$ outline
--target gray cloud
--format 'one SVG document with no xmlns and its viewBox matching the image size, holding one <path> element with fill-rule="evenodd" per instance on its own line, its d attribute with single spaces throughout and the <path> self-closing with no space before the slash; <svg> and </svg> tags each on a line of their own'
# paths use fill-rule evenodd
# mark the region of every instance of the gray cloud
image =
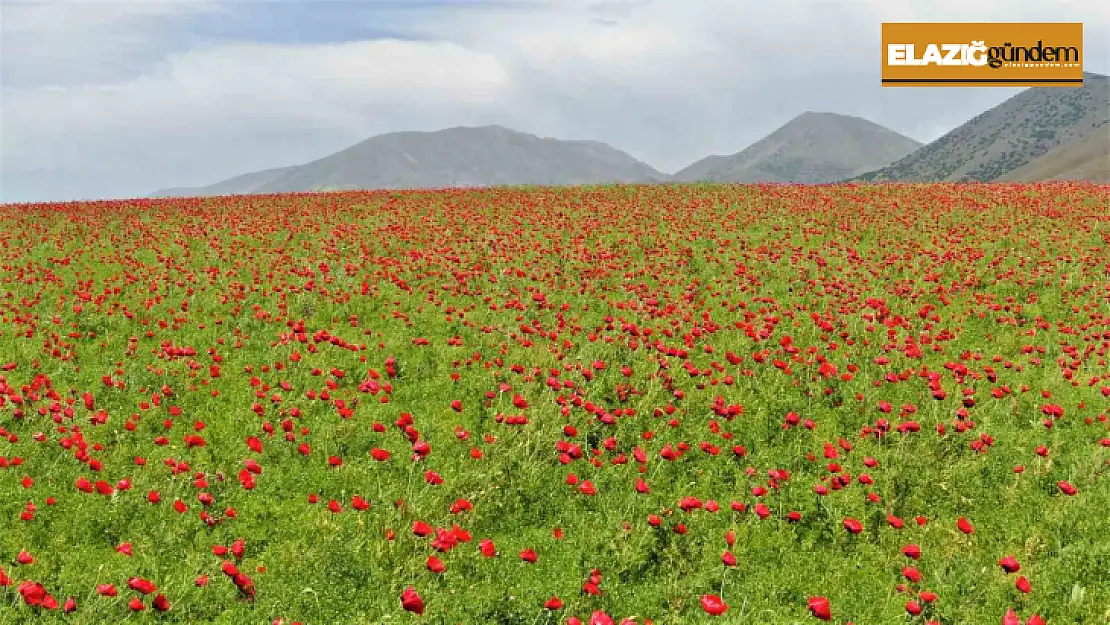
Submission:
<svg viewBox="0 0 1110 625">
<path fill-rule="evenodd" d="M 194 16 L 224 9 L 210 2 L 134 2 L 123 3 L 4 3 L 3 105 L 0 109 L 0 197 L 5 201 L 141 195 L 160 187 L 208 183 L 247 171 L 302 162 L 323 156 L 374 134 L 403 129 L 428 130 L 452 125 L 497 123 L 545 136 L 600 139 L 669 172 L 707 154 L 736 152 L 805 109 L 858 114 L 922 141 L 930 140 L 1016 92 L 1011 89 L 885 89 L 879 86 L 878 48 L 881 21 L 1084 21 L 1089 69 L 1105 72 L 1110 10 L 1097 3 L 1009 1 L 923 3 L 903 1 L 749 3 L 732 0 L 688 0 L 681 2 L 591 2 L 570 0 L 508 11 L 500 4 L 460 11 L 422 11 L 390 15 L 390 25 L 419 35 L 410 39 L 318 44 L 209 41 L 188 34 Z M 51 49 L 50 54 L 25 54 L 35 45 Z"/>
</svg>

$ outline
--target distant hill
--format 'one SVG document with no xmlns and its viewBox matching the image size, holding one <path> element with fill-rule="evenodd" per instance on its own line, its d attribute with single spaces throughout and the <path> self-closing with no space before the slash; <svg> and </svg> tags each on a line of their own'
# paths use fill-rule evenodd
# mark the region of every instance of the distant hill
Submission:
<svg viewBox="0 0 1110 625">
<path fill-rule="evenodd" d="M 475 127 L 457 127 L 428 132 L 405 131 L 375 136 L 344 150 L 306 164 L 243 175 L 207 187 L 158 191 L 155 195 L 214 195 L 244 193 L 273 193 L 320 190 L 426 188 L 533 184 L 552 185 L 592 184 L 614 182 L 665 182 L 669 177 L 627 154 L 603 143 L 592 141 L 573 141 L 539 137 L 494 125 Z"/>
<path fill-rule="evenodd" d="M 178 197 L 201 196 L 234 195 L 256 193 L 260 187 L 292 169 L 294 167 L 280 167 L 245 174 L 205 187 L 181 187 L 165 189 L 156 192 L 150 197 Z"/>
<path fill-rule="evenodd" d="M 1095 129 L 1078 139 L 1057 147 L 1047 153 L 998 179 L 1002 181 L 1084 180 L 1098 182 L 1110 182 L 1110 124 L 1106 124 Z"/>
<path fill-rule="evenodd" d="M 694 163 L 675 174 L 675 180 L 684 181 L 825 183 L 837 181 L 884 166 L 921 147 L 919 142 L 862 118 L 832 113 L 805 112 L 742 151 L 730 156 L 710 156 Z"/>
<path fill-rule="evenodd" d="M 856 178 L 868 181 L 991 181 L 1015 171 L 1062 145 L 1075 141 L 1110 122 L 1110 81 L 1106 76 L 1085 72 L 1083 88 L 1030 88 L 977 116 L 929 144 L 890 165 Z"/>
</svg>

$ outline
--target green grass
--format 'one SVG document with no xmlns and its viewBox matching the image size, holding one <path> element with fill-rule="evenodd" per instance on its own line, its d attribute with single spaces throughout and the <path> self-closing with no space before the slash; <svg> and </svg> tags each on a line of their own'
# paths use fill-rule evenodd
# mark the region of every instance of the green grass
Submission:
<svg viewBox="0 0 1110 625">
<path fill-rule="evenodd" d="M 805 607 L 810 596 L 828 596 L 835 623 L 996 623 L 1008 608 L 1055 623 L 1110 623 L 1109 448 L 1100 443 L 1108 434 L 1110 320 L 1108 187 L 1070 184 L 1042 186 L 667 186 L 327 194 L 0 207 L 0 362 L 10 397 L 0 408 L 0 456 L 23 464 L 0 469 L 0 565 L 14 583 L 0 590 L 0 623 L 213 622 L 555 624 L 596 612 L 665 624 L 816 622 Z M 444 554 L 442 576 L 425 569 L 431 541 L 410 532 L 416 519 L 437 527 L 462 526 L 474 537 Z M 239 567 L 257 587 L 253 601 L 240 596 L 211 549 L 242 538 L 247 546 Z M 169 612 L 130 613 L 127 579 L 150 578 L 173 606 Z M 15 588 L 26 579 L 41 583 L 60 603 L 72 595 L 79 607 L 69 615 L 25 605 Z M 813 492 L 831 476 L 823 445 L 842 439 L 853 447 L 836 458 L 852 485 L 823 497 Z M 417 463 L 396 420 L 407 412 L 432 453 Z M 80 477 L 133 484 L 109 497 L 79 492 L 73 484 Z M 79 429 L 102 470 L 94 471 L 60 444 Z M 919 421 L 918 433 L 862 434 L 879 419 Z M 400 594 L 412 585 L 427 603 L 423 618 L 402 611 Z M 940 596 L 920 617 L 908 616 L 904 604 L 922 589 Z M 720 594 L 730 609 L 715 620 L 698 605 L 701 594 Z M 357 389 L 372 368 L 393 388 L 372 396 Z M 263 466 L 252 491 L 237 481 L 247 457 Z M 678 509 L 684 496 L 720 502 L 720 511 Z M 609 426 L 584 409 L 587 401 L 607 412 L 632 409 Z M 744 409 L 730 421 L 711 412 L 717 396 Z M 972 391 L 968 432 L 955 431 L 965 389 Z M 558 441 L 578 444 L 585 457 L 561 465 Z M 946 399 L 932 399 L 924 371 L 939 372 Z M 214 496 L 212 528 L 200 520 L 202 490 Z M 599 597 L 581 591 L 594 567 L 604 575 Z M 735 533 L 735 568 L 720 563 L 728 531 Z M 825 358 L 850 379 L 820 377 L 818 357 Z M 1020 560 L 1021 573 L 1008 576 L 996 563 L 1009 554 Z M 684 443 L 690 448 L 675 462 L 660 458 L 661 449 Z M 565 482 L 571 473 L 597 487 L 590 497 Z M 1044 405 L 1063 406 L 1064 416 L 1045 428 Z M 884 301 L 885 318 L 868 320 L 870 297 Z M 528 425 L 499 424 L 497 415 L 527 415 Z M 492 538 L 499 555 L 484 559 L 477 543 Z M 789 411 L 815 424 L 783 429 Z M 909 542 L 923 548 L 918 563 L 900 554 Z M 917 585 L 901 577 L 907 563 L 924 575 Z M 969 444 L 985 433 L 994 443 L 982 454 Z M 786 470 L 790 479 L 768 487 L 771 470 Z M 186 461 L 191 469 L 174 476 L 166 460 Z M 749 510 L 760 500 L 772 511 L 764 521 Z M 165 348 L 194 348 L 194 356 L 168 357 Z M 852 536 L 841 525 L 848 516 L 865 528 Z M 349 506 L 354 493 L 372 503 L 364 512 Z M 103 582 L 119 588 L 117 598 L 96 595 Z M 971 536 L 956 530 L 961 515 L 976 526 Z M 1018 574 L 1030 579 L 1031 594 L 1014 589 Z M 186 448 L 184 436 L 202 435 L 206 446 Z M 373 447 L 392 452 L 385 463 L 369 458 Z M 31 521 L 19 520 L 28 500 L 38 508 Z M 21 549 L 36 557 L 29 567 L 15 563 Z M 248 435 L 262 439 L 262 454 L 247 449 Z M 566 602 L 562 610 L 543 609 L 552 595 Z M 1069 498 L 1056 485 L 1063 479 L 1079 490 Z M 906 520 L 900 531 L 887 525 L 888 513 Z M 427 469 L 444 477 L 441 486 L 424 481 Z M 524 548 L 538 552 L 535 565 L 520 560 Z M 905 355 L 910 340 L 922 348 L 920 358 Z M 547 388 L 551 374 L 574 387 Z M 98 410 L 108 411 L 104 426 L 89 422 Z M 386 375 L 386 357 L 396 360 L 396 378 Z M 451 514 L 460 497 L 474 509 Z M 342 419 L 335 399 L 354 409 Z M 712 374 L 690 377 L 684 364 Z M 132 542 L 132 558 L 114 548 Z M 308 399 L 326 388 L 331 400 Z M 518 392 L 530 407 L 512 406 Z"/>
</svg>

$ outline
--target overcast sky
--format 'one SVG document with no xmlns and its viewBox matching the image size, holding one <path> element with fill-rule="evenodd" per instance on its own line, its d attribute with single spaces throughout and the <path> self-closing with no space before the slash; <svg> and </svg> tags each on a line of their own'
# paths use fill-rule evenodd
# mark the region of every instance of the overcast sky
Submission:
<svg viewBox="0 0 1110 625">
<path fill-rule="evenodd" d="M 924 142 L 931 140 L 1019 91 L 1011 88 L 882 88 L 879 83 L 880 25 L 884 21 L 1084 21 L 1086 69 L 1105 74 L 1110 68 L 1110 2 L 1033 0 L 845 0 L 830 2 L 720 0 L 378 1 L 135 0 L 104 2 L 0 0 L 0 202 L 143 196 L 161 187 L 209 184 L 244 172 L 314 160 L 378 133 L 494 123 L 547 137 L 603 140 L 668 173 L 710 154 L 733 154 L 807 109 L 859 115 Z"/>
</svg>

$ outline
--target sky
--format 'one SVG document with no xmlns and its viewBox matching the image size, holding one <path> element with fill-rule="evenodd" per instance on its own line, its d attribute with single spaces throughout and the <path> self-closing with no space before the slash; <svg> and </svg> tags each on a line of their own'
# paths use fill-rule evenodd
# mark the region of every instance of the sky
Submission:
<svg viewBox="0 0 1110 625">
<path fill-rule="evenodd" d="M 776 0 L 349 0 L 126 0 L 0 0 L 0 202 L 140 197 L 164 187 L 207 185 L 245 172 L 309 162 L 384 132 L 495 124 L 547 137 L 602 140 L 665 172 L 673 172 L 709 154 L 734 154 L 804 111 L 826 111 L 860 116 L 926 143 L 1020 91 L 1012 88 L 882 88 L 879 82 L 880 28 L 883 21 L 1084 21 L 1085 69 L 1101 73 L 1110 71 L 1110 3 L 1087 0 Z"/>
</svg>

